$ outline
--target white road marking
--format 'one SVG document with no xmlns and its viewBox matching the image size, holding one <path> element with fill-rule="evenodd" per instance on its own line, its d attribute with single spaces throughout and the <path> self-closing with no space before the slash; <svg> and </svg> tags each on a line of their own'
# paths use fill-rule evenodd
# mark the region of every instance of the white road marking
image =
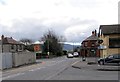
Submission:
<svg viewBox="0 0 120 82">
<path fill-rule="evenodd" d="M 77 63 L 81 61 L 77 61 L 72 64 L 70 65 L 75 65 Z"/>
<path fill-rule="evenodd" d="M 7 78 L 12 78 L 17 76 L 25 74 L 26 73 L 18 73 L 16 74 L 10 75 L 6 77 L 3 77 L 2 80 L 9 79 Z"/>
<path fill-rule="evenodd" d="M 46 68 L 44 67 L 39 67 L 41 68 L 32 69 L 28 71 L 35 71 L 39 70 L 43 68 Z"/>
<path fill-rule="evenodd" d="M 53 66 L 58 64 L 59 63 L 66 61 L 67 60 L 60 60 L 62 61 L 58 61 L 52 64 L 46 66 Z"/>
</svg>

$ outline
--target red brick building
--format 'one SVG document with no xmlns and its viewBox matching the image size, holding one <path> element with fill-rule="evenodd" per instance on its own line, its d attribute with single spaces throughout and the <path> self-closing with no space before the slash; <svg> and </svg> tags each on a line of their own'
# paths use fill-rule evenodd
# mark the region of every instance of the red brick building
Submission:
<svg viewBox="0 0 120 82">
<path fill-rule="evenodd" d="M 82 56 L 89 57 L 99 57 L 100 53 L 100 50 L 99 52 L 97 43 L 98 39 L 98 36 L 96 30 L 94 31 L 92 31 L 92 35 L 87 38 L 81 43 L 82 45 L 81 44 L 82 49 L 81 47 L 81 52 L 80 52 Z"/>
</svg>

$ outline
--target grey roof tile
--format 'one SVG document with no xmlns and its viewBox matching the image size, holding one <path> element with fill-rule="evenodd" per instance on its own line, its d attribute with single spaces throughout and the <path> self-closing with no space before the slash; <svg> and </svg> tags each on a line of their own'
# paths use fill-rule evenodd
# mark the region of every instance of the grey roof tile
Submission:
<svg viewBox="0 0 120 82">
<path fill-rule="evenodd" d="M 117 25 L 100 25 L 101 32 L 104 34 L 120 34 L 120 24 L 115 24 Z"/>
</svg>

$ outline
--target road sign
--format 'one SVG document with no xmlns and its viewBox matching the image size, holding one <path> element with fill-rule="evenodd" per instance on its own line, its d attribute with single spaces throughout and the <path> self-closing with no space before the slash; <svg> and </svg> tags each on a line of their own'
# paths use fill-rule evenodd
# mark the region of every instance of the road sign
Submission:
<svg viewBox="0 0 120 82">
<path fill-rule="evenodd" d="M 34 51 L 40 51 L 40 45 L 34 45 Z"/>
</svg>

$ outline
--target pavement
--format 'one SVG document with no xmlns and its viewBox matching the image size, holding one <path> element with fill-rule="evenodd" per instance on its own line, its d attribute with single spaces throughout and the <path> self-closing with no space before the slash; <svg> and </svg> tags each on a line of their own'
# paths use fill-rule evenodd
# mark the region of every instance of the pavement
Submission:
<svg viewBox="0 0 120 82">
<path fill-rule="evenodd" d="M 81 60 L 76 62 L 73 64 L 72 63 L 72 67 L 80 69 L 88 69 L 91 70 L 89 69 L 93 70 L 106 71 L 120 71 L 120 65 L 114 64 L 98 65 L 100 64 L 97 63 L 97 59 L 99 58 L 86 58 L 86 61 L 82 61 L 82 58 Z"/>
</svg>

